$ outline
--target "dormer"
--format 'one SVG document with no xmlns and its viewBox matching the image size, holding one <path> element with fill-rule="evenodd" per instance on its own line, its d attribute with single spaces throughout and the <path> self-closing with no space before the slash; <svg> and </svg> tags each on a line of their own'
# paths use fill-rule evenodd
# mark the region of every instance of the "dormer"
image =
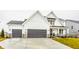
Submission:
<svg viewBox="0 0 79 59">
<path fill-rule="evenodd" d="M 56 15 L 52 12 L 54 11 L 50 12 L 47 16 L 48 23 L 49 21 L 50 23 L 50 25 L 55 25 Z"/>
</svg>

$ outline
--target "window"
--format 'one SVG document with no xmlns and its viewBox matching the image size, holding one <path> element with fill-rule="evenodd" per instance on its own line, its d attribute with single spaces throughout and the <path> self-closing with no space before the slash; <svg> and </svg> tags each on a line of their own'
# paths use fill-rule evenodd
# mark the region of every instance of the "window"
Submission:
<svg viewBox="0 0 79 59">
<path fill-rule="evenodd" d="M 48 23 L 49 21 L 51 25 L 54 25 L 55 21 L 55 18 L 48 18 Z"/>
<path fill-rule="evenodd" d="M 54 21 L 51 21 L 50 24 L 53 25 L 54 25 Z"/>
<path fill-rule="evenodd" d="M 61 29 L 59 29 L 59 34 L 61 34 Z"/>
<path fill-rule="evenodd" d="M 8 30 L 11 31 L 11 29 Z"/>
<path fill-rule="evenodd" d="M 73 29 L 73 26 L 71 26 L 71 29 Z"/>
<path fill-rule="evenodd" d="M 63 29 L 59 29 L 59 34 L 63 34 Z"/>
</svg>

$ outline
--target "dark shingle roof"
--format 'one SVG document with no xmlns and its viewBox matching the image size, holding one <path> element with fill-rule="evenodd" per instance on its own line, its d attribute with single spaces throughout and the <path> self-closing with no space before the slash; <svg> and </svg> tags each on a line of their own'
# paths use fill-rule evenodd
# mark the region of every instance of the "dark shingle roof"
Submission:
<svg viewBox="0 0 79 59">
<path fill-rule="evenodd" d="M 75 20 L 65 20 L 68 21 L 74 22 L 79 24 L 79 21 Z"/>
<path fill-rule="evenodd" d="M 20 25 L 24 23 L 27 19 L 23 20 L 25 21 L 15 21 L 13 20 L 7 23 L 8 24 L 19 24 Z"/>
<path fill-rule="evenodd" d="M 25 21 L 11 21 L 6 24 L 21 24 Z"/>
</svg>

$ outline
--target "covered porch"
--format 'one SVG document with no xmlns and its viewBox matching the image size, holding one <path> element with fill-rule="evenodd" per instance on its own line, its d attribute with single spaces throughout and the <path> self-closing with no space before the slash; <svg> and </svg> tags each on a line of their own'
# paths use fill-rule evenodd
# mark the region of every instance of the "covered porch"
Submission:
<svg viewBox="0 0 79 59">
<path fill-rule="evenodd" d="M 66 35 L 68 30 L 66 26 L 50 26 L 50 36 L 62 36 Z"/>
</svg>

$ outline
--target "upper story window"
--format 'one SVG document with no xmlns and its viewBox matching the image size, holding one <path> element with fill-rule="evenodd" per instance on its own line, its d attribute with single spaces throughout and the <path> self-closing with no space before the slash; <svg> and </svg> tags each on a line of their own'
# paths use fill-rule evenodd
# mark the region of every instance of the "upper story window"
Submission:
<svg viewBox="0 0 79 59">
<path fill-rule="evenodd" d="M 71 29 L 73 29 L 73 26 L 71 26 Z"/>
<path fill-rule="evenodd" d="M 51 25 L 54 25 L 55 23 L 55 18 L 48 18 L 48 23 L 49 21 Z"/>
<path fill-rule="evenodd" d="M 11 29 L 8 30 L 11 31 Z"/>
</svg>

